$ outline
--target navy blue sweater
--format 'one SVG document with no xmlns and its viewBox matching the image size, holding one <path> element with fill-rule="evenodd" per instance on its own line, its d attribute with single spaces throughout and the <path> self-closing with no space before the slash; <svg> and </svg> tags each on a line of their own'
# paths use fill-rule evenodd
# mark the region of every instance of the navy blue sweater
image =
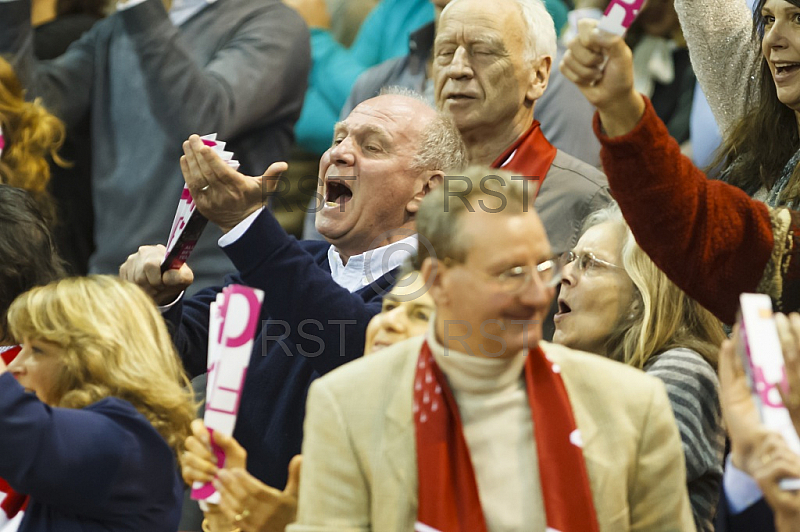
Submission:
<svg viewBox="0 0 800 532">
<path fill-rule="evenodd" d="M 178 475 L 172 450 L 147 420 L 129 402 L 116 398 L 106 398 L 82 409 L 51 408 L 23 389 L 9 372 L 0 375 L 0 474 L 17 492 L 31 496 L 19 532 L 176 532 L 180 518 L 183 484 Z"/>
<path fill-rule="evenodd" d="M 763 498 L 736 515 L 731 512 L 723 487 L 717 510 L 715 527 L 717 532 L 775 532 L 774 515 L 772 510 Z"/>
<path fill-rule="evenodd" d="M 248 471 L 269 485 L 281 489 L 285 486 L 289 461 L 301 451 L 302 430 L 307 392 L 312 380 L 363 354 L 366 328 L 370 319 L 380 311 L 383 294 L 390 289 L 393 278 L 391 273 L 353 294 L 333 282 L 327 256 L 329 244 L 317 241 L 298 241 L 287 235 L 270 213 L 265 209 L 241 238 L 223 249 L 238 268 L 238 274 L 227 279 L 227 284 L 238 283 L 261 289 L 265 294 L 261 315 L 261 325 L 255 340 L 234 436 L 248 450 Z M 174 339 L 188 371 L 194 376 L 206 371 L 209 306 L 221 288 L 213 288 L 202 291 L 169 311 L 166 316 L 175 326 Z"/>
</svg>

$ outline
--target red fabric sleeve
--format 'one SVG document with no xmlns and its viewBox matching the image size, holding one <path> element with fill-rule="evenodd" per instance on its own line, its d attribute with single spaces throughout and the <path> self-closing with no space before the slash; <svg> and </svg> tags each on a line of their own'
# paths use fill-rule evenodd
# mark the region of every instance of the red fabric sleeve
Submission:
<svg viewBox="0 0 800 532">
<path fill-rule="evenodd" d="M 674 283 L 726 323 L 734 323 L 740 292 L 755 292 L 772 252 L 773 237 L 769 211 L 766 205 L 751 198 L 738 188 L 722 182 L 708 179 L 689 159 L 681 154 L 679 146 L 656 114 L 647 98 L 644 115 L 634 129 L 624 136 L 610 138 L 602 132 L 598 114 L 594 118 L 594 130 L 602 145 L 601 157 L 611 190 L 640 246 Z"/>
<path fill-rule="evenodd" d="M 10 364 L 21 350 L 20 346 L 15 346 L 0 352 L 0 359 L 1 357 L 6 365 Z"/>
</svg>

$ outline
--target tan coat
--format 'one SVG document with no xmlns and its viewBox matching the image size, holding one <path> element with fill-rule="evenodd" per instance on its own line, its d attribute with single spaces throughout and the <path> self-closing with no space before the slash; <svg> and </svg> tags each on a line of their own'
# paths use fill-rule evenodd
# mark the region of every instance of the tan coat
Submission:
<svg viewBox="0 0 800 532">
<path fill-rule="evenodd" d="M 349 363 L 313 383 L 308 396 L 297 523 L 286 529 L 291 532 L 330 531 L 413 531 L 417 509 L 417 470 L 412 404 L 414 370 L 422 339 L 416 337 L 368 357 Z M 695 531 L 687 493 L 683 452 L 676 423 L 662 382 L 637 370 L 599 357 L 552 344 L 541 343 L 550 360 L 559 365 L 583 442 L 583 449 L 601 532 L 649 531 Z"/>
</svg>

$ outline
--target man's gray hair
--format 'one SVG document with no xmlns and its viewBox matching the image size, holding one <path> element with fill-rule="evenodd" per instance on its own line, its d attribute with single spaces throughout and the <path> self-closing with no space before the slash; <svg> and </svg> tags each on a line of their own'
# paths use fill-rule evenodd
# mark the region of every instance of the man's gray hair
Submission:
<svg viewBox="0 0 800 532">
<path fill-rule="evenodd" d="M 411 164 L 412 168 L 417 171 L 430 170 L 440 170 L 446 172 L 459 172 L 467 166 L 468 162 L 467 149 L 456 126 L 450 118 L 437 111 L 436 117 L 425 127 L 421 135 L 419 148 Z"/>
<path fill-rule="evenodd" d="M 419 101 L 430 107 L 433 107 L 429 101 L 421 94 L 414 90 L 403 86 L 394 85 L 381 88 L 378 96 L 391 95 L 403 96 L 414 99 Z"/>
<path fill-rule="evenodd" d="M 425 258 L 431 257 L 441 260 L 448 258 L 460 263 L 466 259 L 469 243 L 465 241 L 459 230 L 459 219 L 466 213 L 480 209 L 498 215 L 513 215 L 522 214 L 533 210 L 533 193 L 536 189 L 536 184 L 520 177 L 513 177 L 509 172 L 480 166 L 470 166 L 461 175 L 445 177 L 445 182 L 427 195 L 422 202 L 416 217 L 416 226 L 420 239 L 418 263 L 421 265 Z"/>
<path fill-rule="evenodd" d="M 555 26 L 553 19 L 542 0 L 514 0 L 520 8 L 527 30 L 528 41 L 526 47 L 528 56 L 526 59 L 533 60 L 546 55 L 549 56 L 555 60 L 557 48 L 557 36 Z"/>
<path fill-rule="evenodd" d="M 520 9 L 526 29 L 526 61 L 532 61 L 543 56 L 550 56 L 554 61 L 557 50 L 557 35 L 553 19 L 542 0 L 513 0 Z M 454 0 L 445 7 L 445 11 L 459 1 Z"/>
<path fill-rule="evenodd" d="M 413 170 L 418 171 L 431 170 L 452 171 L 457 172 L 463 170 L 468 164 L 467 150 L 458 130 L 449 116 L 439 111 L 421 94 L 411 89 L 400 86 L 390 86 L 382 89 L 379 95 L 397 95 L 412 98 L 425 104 L 436 112 L 436 117 L 423 129 L 418 150 L 411 164 Z"/>
</svg>

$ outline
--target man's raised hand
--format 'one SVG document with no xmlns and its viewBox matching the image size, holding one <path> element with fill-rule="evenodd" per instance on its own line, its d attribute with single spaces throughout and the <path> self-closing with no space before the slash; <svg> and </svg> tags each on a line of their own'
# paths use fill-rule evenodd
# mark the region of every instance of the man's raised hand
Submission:
<svg viewBox="0 0 800 532">
<path fill-rule="evenodd" d="M 285 162 L 274 162 L 262 176 L 247 176 L 233 169 L 211 148 L 204 145 L 199 136 L 193 135 L 183 143 L 184 154 L 180 160 L 181 169 L 186 183 L 200 212 L 226 233 L 251 214 L 262 208 L 266 195 L 273 192 L 281 173 L 289 167 Z"/>
</svg>

